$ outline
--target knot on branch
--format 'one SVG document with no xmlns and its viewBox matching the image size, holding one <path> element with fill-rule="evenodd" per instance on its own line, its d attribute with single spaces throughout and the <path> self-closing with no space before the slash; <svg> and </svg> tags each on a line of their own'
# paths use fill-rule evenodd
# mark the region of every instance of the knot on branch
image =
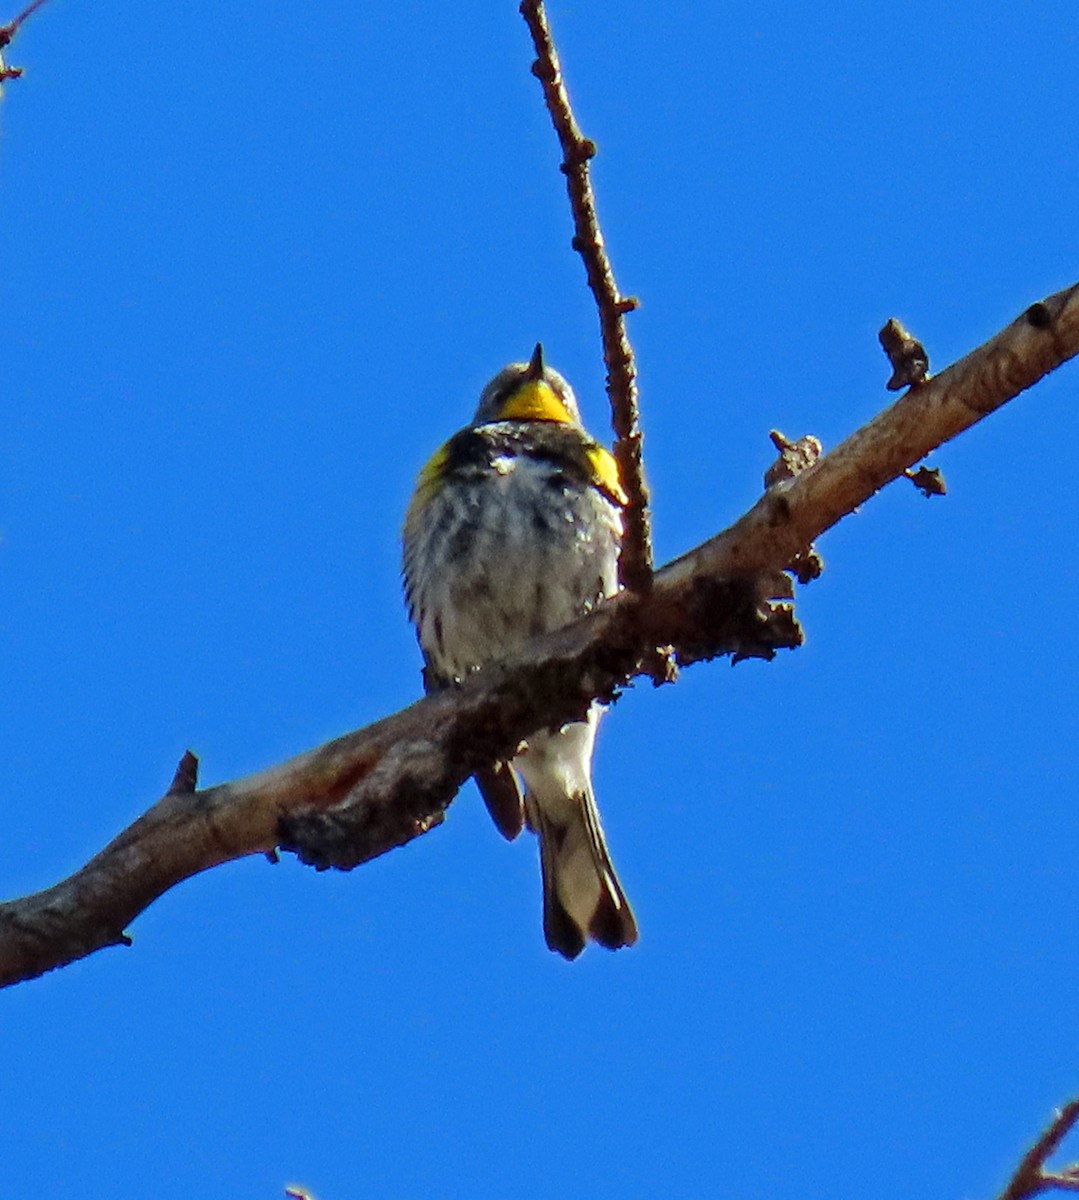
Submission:
<svg viewBox="0 0 1079 1200">
<path fill-rule="evenodd" d="M 880 343 L 892 366 L 894 372 L 886 384 L 887 391 L 897 391 L 907 386 L 916 386 L 929 380 L 929 362 L 927 352 L 922 344 L 902 324 L 899 320 L 893 317 L 889 319 L 878 335 Z"/>
<path fill-rule="evenodd" d="M 935 495 L 946 495 L 947 489 L 941 470 L 935 467 L 931 468 L 923 465 L 916 470 L 908 469 L 904 471 L 904 476 L 910 480 L 927 499 Z"/>
<path fill-rule="evenodd" d="M 793 583 L 785 572 L 774 572 L 747 579 L 716 580 L 708 577 L 697 578 L 682 603 L 683 619 L 676 651 L 677 665 L 683 666 L 729 654 L 734 664 L 749 658 L 773 659 L 779 649 L 792 649 L 804 644 L 804 633 L 793 609 Z"/>
<path fill-rule="evenodd" d="M 167 793 L 169 795 L 191 794 L 195 792 L 197 784 L 199 760 L 191 750 L 186 750 L 177 767 Z"/>
<path fill-rule="evenodd" d="M 1027 310 L 1025 315 L 1028 321 L 1033 327 L 1043 330 L 1049 329 L 1053 324 L 1054 316 L 1048 305 L 1043 301 L 1038 301 L 1031 305 Z"/>
<path fill-rule="evenodd" d="M 541 59 L 537 59 L 532 62 L 531 72 L 535 78 L 546 84 L 555 84 L 559 77 L 558 67 L 552 61 Z"/>
<path fill-rule="evenodd" d="M 779 452 L 779 456 L 764 474 L 764 487 L 768 489 L 781 482 L 792 478 L 815 464 L 822 454 L 822 444 L 819 439 L 812 435 L 805 435 L 793 441 L 777 430 L 770 430 L 769 437 L 775 447 Z"/>
<path fill-rule="evenodd" d="M 560 168 L 565 175 L 581 167 L 597 155 L 598 151 L 598 146 L 592 139 L 582 136 L 569 142 L 565 148 L 565 158 Z"/>
<path fill-rule="evenodd" d="M 807 549 L 796 554 L 786 568 L 802 586 L 806 585 L 822 575 L 824 567 L 824 561 L 814 546 L 810 545 Z"/>
</svg>

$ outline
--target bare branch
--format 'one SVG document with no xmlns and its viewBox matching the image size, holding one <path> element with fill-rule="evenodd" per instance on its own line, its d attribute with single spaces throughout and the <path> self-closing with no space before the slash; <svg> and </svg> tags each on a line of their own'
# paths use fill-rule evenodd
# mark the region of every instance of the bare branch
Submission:
<svg viewBox="0 0 1079 1200">
<path fill-rule="evenodd" d="M 126 942 L 125 925 L 174 884 L 219 863 L 285 846 L 317 866 L 351 866 L 403 844 L 439 823 L 457 789 L 476 769 L 511 753 L 523 736 L 580 717 L 593 698 L 610 699 L 636 670 L 646 647 L 670 644 L 682 665 L 721 654 L 771 656 L 779 648 L 797 645 L 802 637 L 788 602 L 792 586 L 783 571 L 822 533 L 934 449 L 1007 402 L 1079 351 L 1079 287 L 1078 283 L 1029 309 L 985 345 L 900 399 L 827 455 L 774 486 L 735 524 L 657 572 L 651 595 L 620 594 L 577 623 L 531 643 L 515 658 L 487 666 L 459 688 L 425 698 L 409 708 L 255 776 L 194 792 L 194 763 L 185 759 L 169 792 L 82 869 L 49 890 L 0 905 L 0 985 L 31 977 L 105 947 Z"/>
<path fill-rule="evenodd" d="M 1046 1172 L 1045 1163 L 1058 1148 L 1063 1139 L 1079 1119 L 1079 1099 L 1073 1099 L 1058 1110 L 1050 1124 L 1022 1160 L 1005 1190 L 1000 1195 L 999 1200 L 1022 1200 L 1053 1188 L 1070 1191 L 1079 1191 L 1079 1164 L 1068 1167 L 1059 1172 Z"/>
<path fill-rule="evenodd" d="M 531 69 L 542 85 L 545 101 L 563 153 L 562 171 L 566 177 L 575 232 L 572 244 L 584 261 L 588 280 L 599 314 L 613 427 L 617 438 L 614 450 L 628 502 L 625 512 L 625 527 L 618 574 L 623 587 L 643 595 L 651 586 L 653 569 L 648 489 L 643 474 L 636 364 L 626 328 L 625 315 L 639 306 L 636 298 L 623 296 L 619 291 L 600 228 L 588 162 L 597 154 L 596 143 L 584 136 L 573 113 L 542 0 L 523 0 L 519 9 L 530 31 L 538 59 Z"/>
<path fill-rule="evenodd" d="M 0 26 L 0 84 L 7 80 L 21 77 L 23 73 L 22 67 L 8 67 L 4 62 L 2 51 L 11 43 L 22 24 L 39 8 L 44 4 L 47 0 L 33 0 L 29 5 L 7 24 Z"/>
<path fill-rule="evenodd" d="M 10 44 L 22 24 L 38 9 L 43 6 L 46 0 L 35 0 L 6 25 L 0 27 L 0 48 L 5 47 Z"/>
</svg>

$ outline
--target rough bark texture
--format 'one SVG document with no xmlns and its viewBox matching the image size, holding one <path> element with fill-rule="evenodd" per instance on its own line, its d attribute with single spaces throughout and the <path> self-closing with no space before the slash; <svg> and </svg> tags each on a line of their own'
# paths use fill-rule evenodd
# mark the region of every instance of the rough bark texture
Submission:
<svg viewBox="0 0 1079 1200">
<path fill-rule="evenodd" d="M 26 979 L 110 945 L 126 943 L 125 926 L 157 897 L 185 878 L 231 859 L 288 847 L 316 866 L 350 867 L 404 843 L 438 824 L 461 783 L 480 765 L 509 756 L 520 739 L 537 728 L 578 717 L 594 697 L 609 698 L 635 673 L 650 647 L 670 644 L 682 665 L 721 654 L 770 656 L 779 647 L 798 645 L 801 635 L 788 602 L 792 586 L 783 570 L 803 556 L 814 539 L 931 451 L 1026 389 L 1079 351 L 1079 284 L 1033 305 L 992 340 L 896 402 L 830 453 L 769 488 L 759 502 L 735 524 L 657 572 L 652 592 L 643 598 L 623 593 L 580 622 L 531 644 L 517 658 L 485 668 L 461 688 L 435 696 L 260 774 L 198 791 L 193 759 L 186 755 L 167 794 L 80 870 L 46 891 L 0 905 L 0 985 Z"/>
</svg>

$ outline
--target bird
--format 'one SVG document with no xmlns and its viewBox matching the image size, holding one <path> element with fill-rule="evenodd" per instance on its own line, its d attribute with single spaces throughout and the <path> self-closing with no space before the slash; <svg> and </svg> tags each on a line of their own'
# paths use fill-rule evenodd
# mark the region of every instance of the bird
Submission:
<svg viewBox="0 0 1079 1200">
<path fill-rule="evenodd" d="M 509 363 L 483 387 L 472 422 L 450 437 L 423 466 L 404 520 L 403 579 L 406 604 L 423 654 L 425 686 L 429 692 L 451 687 L 488 662 L 513 652 L 531 637 L 565 626 L 618 591 L 617 565 L 626 501 L 614 456 L 584 430 L 575 393 L 563 376 L 545 363 L 542 344 L 537 344 L 529 362 Z M 510 841 L 527 825 L 538 836 L 543 890 L 543 926 L 547 946 L 569 960 L 577 958 L 589 940 L 614 950 L 637 942 L 638 927 L 611 860 L 593 792 L 591 769 L 596 732 L 604 707 L 593 702 L 584 719 L 527 736 L 512 759 L 477 772 L 476 783 L 498 830 Z"/>
</svg>

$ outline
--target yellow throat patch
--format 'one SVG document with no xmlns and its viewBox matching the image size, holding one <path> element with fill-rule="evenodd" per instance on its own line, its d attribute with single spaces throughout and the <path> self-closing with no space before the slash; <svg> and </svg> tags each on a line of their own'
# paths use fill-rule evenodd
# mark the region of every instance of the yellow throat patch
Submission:
<svg viewBox="0 0 1079 1200">
<path fill-rule="evenodd" d="M 508 397 L 499 414 L 499 420 L 543 420 L 564 423 L 572 423 L 573 419 L 565 405 L 551 386 L 545 380 L 531 380 L 524 383 Z"/>
</svg>

